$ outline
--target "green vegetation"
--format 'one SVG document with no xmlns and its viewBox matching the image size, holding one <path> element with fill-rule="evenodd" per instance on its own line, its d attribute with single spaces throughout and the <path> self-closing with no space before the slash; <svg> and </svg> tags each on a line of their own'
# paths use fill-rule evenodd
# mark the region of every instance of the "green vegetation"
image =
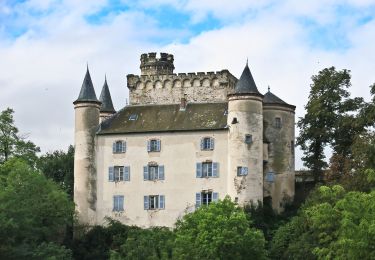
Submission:
<svg viewBox="0 0 375 260">
<path fill-rule="evenodd" d="M 350 98 L 348 90 L 350 86 L 350 72 L 346 70 L 338 71 L 333 67 L 322 70 L 313 78 L 306 116 L 299 120 L 300 135 L 297 141 L 304 151 L 304 163 L 314 174 L 317 185 L 300 208 L 290 204 L 282 214 L 277 214 L 272 210 L 270 201 L 239 207 L 228 198 L 202 207 L 178 220 L 174 229 L 159 227 L 147 229 L 124 225 L 109 218 L 106 226 L 96 226 L 86 230 L 75 223 L 76 233 L 73 239 L 74 208 L 73 197 L 73 173 L 74 149 L 71 145 L 67 151 L 57 151 L 37 157 L 40 148 L 20 135 L 13 119 L 13 110 L 7 109 L 0 114 L 0 259 L 307 259 L 375 259 L 375 148 L 375 84 L 370 87 L 372 101 L 366 102 L 361 98 Z M 323 151 L 328 145 L 334 150 L 328 165 L 325 161 Z M 325 170 L 325 180 L 320 178 Z"/>
</svg>

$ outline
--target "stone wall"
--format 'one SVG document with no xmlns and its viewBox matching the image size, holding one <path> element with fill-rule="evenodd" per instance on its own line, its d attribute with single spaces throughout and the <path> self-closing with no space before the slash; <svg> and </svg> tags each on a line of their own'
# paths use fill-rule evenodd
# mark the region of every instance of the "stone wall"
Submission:
<svg viewBox="0 0 375 260">
<path fill-rule="evenodd" d="M 228 70 L 223 70 L 218 72 L 209 72 L 185 73 L 158 75 L 142 75 L 140 76 L 131 74 L 127 75 L 127 86 L 129 89 L 130 105 L 149 104 L 173 104 L 180 103 L 181 98 L 185 97 L 188 102 L 208 102 L 227 101 L 227 95 L 233 92 L 237 78 L 232 75 Z"/>
</svg>

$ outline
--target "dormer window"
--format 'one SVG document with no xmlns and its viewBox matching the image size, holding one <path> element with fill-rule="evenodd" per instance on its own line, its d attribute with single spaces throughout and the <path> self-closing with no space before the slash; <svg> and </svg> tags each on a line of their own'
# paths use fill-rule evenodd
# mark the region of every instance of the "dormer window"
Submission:
<svg viewBox="0 0 375 260">
<path fill-rule="evenodd" d="M 129 116 L 129 120 L 132 121 L 133 121 L 137 120 L 138 116 L 137 114 L 132 114 Z"/>
<path fill-rule="evenodd" d="M 201 139 L 201 150 L 213 150 L 214 148 L 214 138 L 209 137 L 205 137 Z"/>
<path fill-rule="evenodd" d="M 113 143 L 113 153 L 125 153 L 126 151 L 126 142 L 122 140 L 118 140 Z"/>
</svg>

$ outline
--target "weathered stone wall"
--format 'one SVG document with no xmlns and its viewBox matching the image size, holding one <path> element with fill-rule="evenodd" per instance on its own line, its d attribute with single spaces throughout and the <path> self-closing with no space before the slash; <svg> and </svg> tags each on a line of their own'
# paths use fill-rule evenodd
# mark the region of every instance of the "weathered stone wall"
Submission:
<svg viewBox="0 0 375 260">
<path fill-rule="evenodd" d="M 204 102 L 227 101 L 227 95 L 233 92 L 235 84 L 238 80 L 227 70 L 223 70 L 219 72 L 210 72 L 186 73 L 158 75 L 145 75 L 139 76 L 131 74 L 127 76 L 127 86 L 129 89 L 130 105 L 149 104 L 173 104 L 180 103 L 181 98 L 185 97 L 188 102 Z"/>
<path fill-rule="evenodd" d="M 265 177 L 268 172 L 273 172 L 275 177 L 273 182 L 264 181 L 264 196 L 271 196 L 273 208 L 280 212 L 285 204 L 293 200 L 295 191 L 295 162 L 294 151 L 295 129 L 295 114 L 293 108 L 282 106 L 266 105 L 263 107 L 264 123 L 264 131 L 265 137 L 269 143 L 268 146 L 268 160 L 264 167 L 264 173 Z M 275 118 L 281 118 L 281 126 L 279 129 L 275 123 Z"/>
<path fill-rule="evenodd" d="M 99 113 L 100 105 L 96 103 L 79 103 L 75 105 L 75 144 L 74 167 L 74 200 L 76 207 L 79 222 L 84 224 L 93 225 L 96 221 L 97 186 L 96 164 L 95 157 L 95 134 L 97 126 L 99 122 Z"/>
<path fill-rule="evenodd" d="M 229 128 L 228 147 L 228 193 L 233 199 L 237 199 L 239 204 L 246 204 L 252 201 L 253 202 L 263 201 L 263 126 L 262 103 L 262 98 L 258 96 L 246 95 L 248 96 L 230 96 L 228 104 L 228 124 Z M 248 167 L 248 175 L 244 176 L 237 176 L 237 167 Z M 252 141 L 249 145 L 245 141 L 245 135 L 252 135 Z"/>
</svg>

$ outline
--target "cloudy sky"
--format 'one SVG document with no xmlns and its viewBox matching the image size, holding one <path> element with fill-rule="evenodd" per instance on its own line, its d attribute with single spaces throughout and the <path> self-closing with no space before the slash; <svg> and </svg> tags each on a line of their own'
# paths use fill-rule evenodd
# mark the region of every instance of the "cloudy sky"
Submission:
<svg viewBox="0 0 375 260">
<path fill-rule="evenodd" d="M 361 96 L 369 100 L 369 87 L 375 80 L 375 0 L 285 0 L 145 0 L 141 1 L 129 0 L 0 0 L 0 110 L 10 107 L 15 110 L 16 123 L 22 133 L 27 135 L 45 152 L 57 149 L 66 149 L 73 141 L 74 112 L 72 102 L 77 98 L 88 62 L 96 92 L 98 97 L 106 75 L 116 110 L 122 108 L 128 96 L 126 85 L 126 74 L 139 74 L 139 56 L 145 52 L 166 52 L 175 54 L 175 72 L 217 71 L 226 68 L 239 78 L 247 58 L 259 90 L 264 93 L 270 84 L 271 91 L 286 101 L 297 106 L 296 117 L 304 116 L 304 105 L 308 98 L 311 75 L 328 66 L 334 66 L 339 69 L 350 69 L 352 73 L 352 96 Z M 297 160 L 297 169 L 302 167 L 301 161 Z M 300 157 L 302 153 L 297 151 L 296 156 Z"/>
</svg>

